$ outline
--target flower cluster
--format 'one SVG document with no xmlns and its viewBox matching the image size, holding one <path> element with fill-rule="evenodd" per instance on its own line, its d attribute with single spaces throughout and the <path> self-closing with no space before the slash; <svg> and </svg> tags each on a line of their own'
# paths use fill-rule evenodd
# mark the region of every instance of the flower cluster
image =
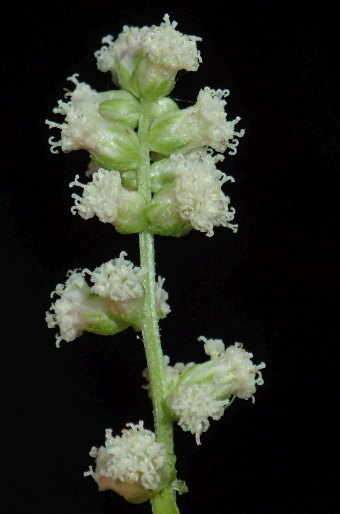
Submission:
<svg viewBox="0 0 340 514">
<path fill-rule="evenodd" d="M 226 102 L 223 98 L 229 95 L 229 90 L 214 90 L 206 86 L 204 89 L 200 91 L 195 105 L 177 112 L 170 112 L 160 117 L 153 122 L 150 129 L 149 138 L 150 149 L 155 152 L 166 155 L 174 153 L 187 153 L 195 148 L 205 146 L 213 148 L 216 152 L 225 152 L 228 147 L 230 149 L 229 154 L 235 154 L 238 143 L 237 137 L 242 137 L 246 131 L 242 130 L 236 133 L 235 126 L 241 118 L 237 117 L 232 121 L 227 121 L 225 109 Z"/>
<path fill-rule="evenodd" d="M 72 215 L 78 213 L 82 218 L 87 219 L 91 218 L 96 215 L 102 223 L 112 223 L 118 232 L 126 234 L 131 233 L 137 233 L 143 231 L 147 227 L 148 223 L 145 212 L 146 211 L 147 203 L 143 195 L 135 191 L 130 191 L 124 188 L 121 183 L 121 174 L 117 171 L 110 171 L 101 168 L 92 174 L 92 181 L 85 185 L 79 182 L 79 177 L 77 174 L 75 180 L 68 185 L 71 187 L 77 186 L 83 188 L 83 195 L 71 194 L 76 203 L 71 209 Z"/>
<path fill-rule="evenodd" d="M 151 224 L 151 230 L 162 235 L 183 235 L 193 228 L 205 233 L 210 237 L 214 234 L 213 228 L 217 226 L 229 227 L 236 233 L 237 225 L 229 223 L 234 219 L 235 210 L 229 207 L 230 199 L 222 192 L 222 185 L 229 180 L 234 182 L 233 178 L 224 174 L 216 168 L 216 163 L 224 159 L 220 154 L 215 156 L 203 149 L 197 151 L 193 151 L 184 156 L 180 154 L 172 156 L 156 163 L 158 171 L 157 182 L 164 180 L 165 185 L 157 191 L 147 209 L 147 215 Z"/>
<path fill-rule="evenodd" d="M 164 21 L 160 26 L 144 27 L 140 28 L 124 26 L 123 31 L 114 42 L 111 34 L 102 39 L 104 45 L 96 54 L 98 69 L 103 72 L 111 71 L 113 83 L 133 93 L 137 97 L 144 97 L 155 99 L 168 95 L 174 87 L 177 72 L 181 70 L 196 71 L 201 61 L 200 53 L 196 47 L 196 43 L 202 39 L 195 36 L 184 35 L 176 30 L 177 22 L 170 22 L 169 15 L 164 15 Z"/>
<path fill-rule="evenodd" d="M 88 150 L 91 158 L 92 181 L 84 185 L 77 178 L 69 185 L 83 188 L 83 195 L 71 194 L 75 201 L 72 211 L 87 219 L 96 215 L 102 222 L 113 224 L 118 232 L 128 234 L 148 231 L 159 235 L 182 236 L 195 229 L 212 236 L 214 227 L 222 226 L 237 231 L 237 225 L 231 224 L 235 210 L 229 208 L 230 201 L 221 188 L 225 182 L 234 179 L 220 172 L 215 165 L 224 158 L 219 154 L 213 156 L 213 151 L 236 153 L 238 138 L 244 136 L 244 130 L 236 131 L 235 126 L 241 118 L 228 121 L 225 109 L 228 90 L 216 90 L 206 87 L 199 92 L 196 104 L 183 110 L 167 96 L 173 87 L 178 70 L 196 71 L 202 59 L 195 45 L 201 38 L 182 34 L 176 30 L 177 22 L 171 22 L 166 14 L 163 23 L 157 26 L 139 28 L 125 26 L 116 41 L 110 35 L 103 39 L 104 45 L 96 54 L 99 69 L 104 72 L 111 71 L 114 83 L 122 89 L 99 93 L 83 82 L 79 82 L 77 73 L 68 79 L 76 85 L 74 91 L 65 93 L 68 101 L 60 100 L 53 112 L 65 117 L 63 124 L 47 120 L 48 127 L 61 129 L 61 140 L 56 142 L 50 137 L 51 151 L 56 154 L 58 145 L 65 152 L 81 149 Z M 149 126 L 146 138 L 152 164 L 150 173 L 152 198 L 148 202 L 139 189 L 138 169 L 141 163 L 140 141 L 137 134 L 142 110 L 141 104 L 144 99 L 149 101 Z"/>
<path fill-rule="evenodd" d="M 52 153 L 85 150 L 90 156 L 86 183 L 81 183 L 78 174 L 68 186 L 80 188 L 82 194 L 72 193 L 74 204 L 70 211 L 86 220 L 95 216 L 102 222 L 112 224 L 120 234 L 139 234 L 142 267 L 137 267 L 125 259 L 126 253 L 95 268 L 69 271 L 65 284 L 58 284 L 54 292 L 58 297 L 46 314 L 48 328 L 60 327 L 55 344 L 72 341 L 86 331 L 103 335 L 112 335 L 131 327 L 136 331 L 143 330 L 143 340 L 149 365 L 142 375 L 150 382 L 146 387 L 153 402 L 157 435 L 145 429 L 142 420 L 136 425 L 128 423 L 120 436 L 113 437 L 110 429 L 106 430 L 105 446 L 93 447 L 90 454 L 96 461 L 95 467 L 86 472 L 84 476 L 92 476 L 101 491 L 112 489 L 133 504 L 152 499 L 154 512 L 175 512 L 174 491 L 185 492 L 186 485 L 176 480 L 171 426 L 173 419 L 185 430 L 194 434 L 197 444 L 201 444 L 200 437 L 209 427 L 210 419 L 219 420 L 236 397 L 253 401 L 256 387 L 263 384 L 261 372 L 265 364 L 253 365 L 251 353 L 245 351 L 238 342 L 226 349 L 221 340 L 209 340 L 202 336 L 205 352 L 210 358 L 207 362 L 169 365 L 169 357 L 162 358 L 157 319 L 164 318 L 170 311 L 163 278 L 155 279 L 153 234 L 177 237 L 184 236 L 194 229 L 211 237 L 216 227 L 227 227 L 236 233 L 238 225 L 233 223 L 235 211 L 223 189 L 226 182 L 235 180 L 218 169 L 216 165 L 225 159 L 221 153 L 235 154 L 244 131 L 235 128 L 240 119 L 227 120 L 226 99 L 230 91 L 205 87 L 199 92 L 196 102 L 183 109 L 170 97 L 179 71 L 196 71 L 202 61 L 197 45 L 201 38 L 176 31 L 177 23 L 166 14 L 161 25 L 141 28 L 125 26 L 115 41 L 110 34 L 102 39 L 103 47 L 95 53 L 99 70 L 111 73 L 113 83 L 118 88 L 100 93 L 78 80 L 77 73 L 68 78 L 75 87 L 60 100 L 53 112 L 64 117 L 62 123 L 46 120 L 47 126 L 61 130 L 60 142 L 49 139 Z"/>
<path fill-rule="evenodd" d="M 245 351 L 239 342 L 226 348 L 221 340 L 209 340 L 202 336 L 198 339 L 204 342 L 205 353 L 210 357 L 210 361 L 201 364 L 175 365 L 172 372 L 167 371 L 170 392 L 167 401 L 170 411 L 184 431 L 189 431 L 195 435 L 197 444 L 200 444 L 200 435 L 210 427 L 209 419 L 218 420 L 222 417 L 224 411 L 231 403 L 230 397 L 235 397 L 247 400 L 251 398 L 254 403 L 255 387 L 264 384 L 260 370 L 264 368 L 265 364 L 254 365 L 252 361 L 253 354 Z"/>
<path fill-rule="evenodd" d="M 147 500 L 154 492 L 162 489 L 166 484 L 171 476 L 172 467 L 169 461 L 164 443 L 158 443 L 153 432 L 145 429 L 142 420 L 137 426 L 129 422 L 122 431 L 122 436 L 113 437 L 111 428 L 106 430 L 105 445 L 99 448 L 93 447 L 89 455 L 97 460 L 95 471 L 91 466 L 89 471 L 84 473 L 85 476 L 92 476 L 101 491 L 110 489 L 116 492 L 132 503 L 141 503 Z"/>
<path fill-rule="evenodd" d="M 78 74 L 75 74 L 67 79 L 76 85 L 74 92 L 67 92 L 65 96 L 71 99 L 67 102 L 59 101 L 53 112 L 65 116 L 65 121 L 60 124 L 46 119 L 49 128 L 59 128 L 61 132 L 61 138 L 60 142 L 55 142 L 53 136 L 49 140 L 52 153 L 58 153 L 57 147 L 61 147 L 63 152 L 69 152 L 73 150 L 85 149 L 89 152 L 93 161 L 105 168 L 123 171 L 137 168 L 139 164 L 139 143 L 136 133 L 132 130 L 129 116 L 122 124 L 120 106 L 116 107 L 117 113 L 116 122 L 108 121 L 105 107 L 100 111 L 100 104 L 112 100 L 110 92 L 104 93 L 98 93 L 88 85 L 77 80 Z M 127 93 L 131 99 L 132 104 L 135 105 L 136 99 Z M 111 108 L 111 120 L 113 116 Z M 126 99 L 122 101 L 126 104 Z"/>
<path fill-rule="evenodd" d="M 125 259 L 126 253 L 121 251 L 120 257 L 103 264 L 92 272 L 86 268 L 81 272 L 77 270 L 68 272 L 69 276 L 65 284 L 58 284 L 55 290 L 51 295 L 57 294 L 60 298 L 55 301 L 46 315 L 46 319 L 49 329 L 59 326 L 60 334 L 56 336 L 56 344 L 58 348 L 61 341 L 71 342 L 85 331 L 103 335 L 113 335 L 131 326 L 137 331 L 141 329 L 141 319 L 144 296 L 143 282 L 148 270 L 144 268 L 135 267 L 131 262 Z M 164 279 L 159 277 L 155 285 L 157 315 L 162 319 L 171 311 L 167 303 L 168 295 L 163 288 Z M 84 277 L 87 273 L 93 285 L 89 286 Z"/>
</svg>

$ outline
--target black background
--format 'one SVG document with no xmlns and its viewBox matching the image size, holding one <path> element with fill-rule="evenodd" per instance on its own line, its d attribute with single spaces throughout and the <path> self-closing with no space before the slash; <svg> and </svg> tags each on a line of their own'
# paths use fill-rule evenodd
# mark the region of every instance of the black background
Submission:
<svg viewBox="0 0 340 514">
<path fill-rule="evenodd" d="M 239 233 L 217 228 L 212 239 L 194 231 L 182 239 L 156 238 L 158 271 L 165 278 L 173 312 L 162 323 L 163 347 L 173 362 L 204 359 L 203 347 L 196 337 L 222 338 L 228 345 L 241 340 L 257 362 L 266 361 L 265 384 L 256 392 L 256 405 L 238 400 L 202 437 L 202 446 L 196 447 L 193 436 L 176 428 L 175 439 L 178 458 L 178 475 L 189 485 L 189 493 L 179 499 L 180 513 L 335 513 L 338 482 L 335 470 L 338 435 L 333 414 L 337 411 L 338 341 L 336 222 L 339 191 L 339 114 L 335 3 L 312 1 L 297 5 L 287 2 L 224 2 L 221 8 L 215 0 L 196 2 L 116 2 L 103 0 L 96 2 L 64 2 L 39 6 L 38 2 L 9 3 L 4 11 L 3 118 L 2 140 L 1 209 L 3 240 L 2 297 L 6 311 L 2 315 L 3 391 L 4 427 L 10 429 L 2 444 L 10 453 L 3 464 L 9 480 L 6 512 L 44 512 L 48 514 L 150 513 L 150 505 L 132 506 L 110 492 L 98 494 L 94 481 L 81 475 L 92 462 L 87 451 L 104 443 L 104 429 L 110 427 L 118 434 L 126 422 L 145 420 L 146 428 L 152 428 L 151 406 L 141 386 L 145 361 L 141 343 L 131 329 L 109 339 L 89 334 L 56 350 L 53 331 L 46 328 L 43 315 L 50 305 L 49 294 L 71 269 L 97 266 L 126 250 L 131 260 L 138 263 L 137 236 L 120 236 L 107 224 L 72 216 L 68 183 L 85 170 L 88 158 L 84 152 L 53 156 L 46 141 L 51 134 L 43 120 L 56 118 L 51 111 L 67 86 L 66 77 L 76 72 L 97 90 L 109 88 L 109 76 L 97 71 L 93 52 L 101 46 L 101 38 L 109 33 L 117 35 L 125 24 L 137 26 L 159 24 L 166 12 L 179 23 L 179 31 L 204 37 L 199 47 L 204 58 L 198 72 L 183 75 L 173 93 L 176 98 L 193 102 L 202 87 L 229 88 L 228 119 L 243 117 L 238 127 L 247 129 L 236 156 L 227 156 L 221 168 L 237 180 L 226 188 L 236 211 Z"/>
</svg>

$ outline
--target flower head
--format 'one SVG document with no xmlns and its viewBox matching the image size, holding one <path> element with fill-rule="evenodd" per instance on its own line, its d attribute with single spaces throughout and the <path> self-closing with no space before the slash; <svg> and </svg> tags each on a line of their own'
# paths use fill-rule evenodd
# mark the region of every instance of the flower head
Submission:
<svg viewBox="0 0 340 514">
<path fill-rule="evenodd" d="M 58 284 L 55 290 L 51 295 L 57 294 L 60 298 L 50 307 L 54 313 L 48 311 L 46 314 L 46 321 L 49 328 L 53 328 L 58 325 L 60 330 L 60 335 L 56 337 L 56 344 L 58 348 L 61 340 L 70 342 L 83 333 L 86 321 L 83 315 L 87 300 L 91 291 L 84 278 L 77 270 L 67 272 L 69 276 L 65 284 Z"/>
<path fill-rule="evenodd" d="M 77 81 L 78 74 L 68 78 L 76 86 L 73 92 L 68 92 L 65 96 L 71 99 L 67 102 L 60 100 L 53 112 L 65 116 L 65 120 L 62 124 L 46 120 L 50 128 L 57 128 L 61 130 L 61 138 L 60 142 L 55 142 L 53 137 L 49 139 L 52 153 L 58 153 L 57 147 L 61 147 L 63 152 L 82 149 L 89 151 L 92 159 L 99 164 L 110 169 L 117 169 L 121 171 L 138 168 L 139 156 L 138 152 L 139 146 L 138 139 L 135 133 L 129 126 L 118 123 L 111 123 L 105 120 L 99 113 L 99 105 L 107 96 L 92 90 L 89 85 Z"/>
<path fill-rule="evenodd" d="M 175 183 L 175 194 L 178 212 L 183 220 L 189 220 L 193 228 L 205 233 L 210 237 L 214 234 L 213 227 L 217 226 L 230 227 L 235 233 L 237 230 L 237 225 L 229 223 L 234 219 L 235 208 L 229 208 L 230 200 L 228 196 L 225 196 L 222 190 L 222 185 L 229 180 L 234 182 L 233 177 L 227 176 L 216 168 L 215 163 L 221 160 L 221 156 L 217 156 L 213 157 L 210 153 L 203 151 L 196 151 L 185 156 L 181 155 L 174 155 L 170 158 L 173 162 L 176 176 Z"/>
<path fill-rule="evenodd" d="M 171 22 L 167 13 L 164 17 L 164 22 L 159 26 L 153 26 L 145 29 L 142 35 L 142 41 L 149 58 L 152 62 L 161 64 L 163 67 L 172 69 L 176 72 L 183 69 L 190 71 L 196 71 L 202 61 L 200 54 L 196 46 L 196 42 L 201 41 L 200 37 L 185 35 L 176 30 L 177 22 Z"/>
<path fill-rule="evenodd" d="M 70 183 L 70 187 L 77 186 L 83 188 L 83 193 L 81 197 L 73 192 L 72 197 L 75 201 L 75 205 L 71 209 L 72 214 L 78 213 L 82 218 L 87 219 L 91 218 L 96 215 L 104 223 L 111 223 L 121 232 L 128 233 L 141 232 L 146 228 L 147 222 L 145 211 L 147 203 L 143 195 L 135 191 L 127 191 L 121 184 L 121 174 L 117 171 L 111 171 L 101 168 L 92 174 L 92 181 L 85 185 L 79 182 L 79 176 L 77 175 L 74 181 Z"/>
<path fill-rule="evenodd" d="M 171 468 L 164 443 L 158 443 L 153 432 L 145 429 L 142 420 L 137 426 L 129 422 L 122 431 L 122 436 L 113 437 L 111 429 L 106 429 L 105 446 L 91 449 L 90 456 L 96 459 L 96 467 L 93 472 L 92 466 L 84 475 L 93 477 L 101 491 L 112 489 L 133 503 L 140 503 L 149 499 L 151 493 L 164 487 L 169 478 Z"/>
<path fill-rule="evenodd" d="M 59 348 L 61 339 L 67 342 L 73 341 L 85 331 L 103 335 L 113 335 L 131 326 L 136 330 L 140 330 L 144 295 L 143 282 L 148 269 L 133 266 L 132 262 L 125 260 L 126 252 L 121 252 L 120 257 L 103 264 L 92 272 L 86 269 L 81 272 L 77 270 L 68 272 L 68 278 L 65 284 L 58 284 L 55 291 L 51 295 L 57 294 L 59 298 L 52 304 L 50 310 L 46 314 L 46 321 L 49 328 L 59 327 L 60 335 L 56 335 L 56 344 Z M 163 289 L 164 279 L 159 277 L 155 285 L 157 314 L 162 319 L 171 311 L 167 303 L 168 293 Z M 93 286 L 89 286 L 84 277 L 88 273 Z"/>
<path fill-rule="evenodd" d="M 109 261 L 98 267 L 92 272 L 88 270 L 83 271 L 90 275 L 90 279 L 93 284 L 92 291 L 102 297 L 117 301 L 122 301 L 143 296 L 144 292 L 142 285 L 146 274 L 149 271 L 145 268 L 135 267 L 131 261 L 125 260 L 126 252 L 121 252 L 120 257 Z"/>
<path fill-rule="evenodd" d="M 184 69 L 188 71 L 196 71 L 201 61 L 200 54 L 196 47 L 196 42 L 201 40 L 200 37 L 184 35 L 176 30 L 177 22 L 171 22 L 167 13 L 161 26 L 144 27 L 140 28 L 124 26 L 123 31 L 115 41 L 110 35 L 102 39 L 104 46 L 95 53 L 98 67 L 102 72 L 111 71 L 113 83 L 131 92 L 138 97 L 144 96 L 153 99 L 160 98 L 170 93 L 175 84 L 175 78 L 178 71 Z"/>
<path fill-rule="evenodd" d="M 206 354 L 210 357 L 210 361 L 185 367 L 175 381 L 173 376 L 175 372 L 171 375 L 167 374 L 171 379 L 172 389 L 167 398 L 167 403 L 172 414 L 184 431 L 189 431 L 195 435 L 197 444 L 200 444 L 200 435 L 210 427 L 209 419 L 218 420 L 222 417 L 224 411 L 231 403 L 230 397 L 236 397 L 247 400 L 251 397 L 254 402 L 255 387 L 264 384 L 260 370 L 264 368 L 265 364 L 254 365 L 251 360 L 253 354 L 245 351 L 240 343 L 236 343 L 226 349 L 221 340 L 209 340 L 202 336 L 198 339 L 203 341 Z"/>
<path fill-rule="evenodd" d="M 225 111 L 226 101 L 223 99 L 230 94 L 228 90 L 214 90 L 206 86 L 205 88 L 199 92 L 196 104 L 180 111 L 171 112 L 155 120 L 151 126 L 149 136 L 149 142 L 151 150 L 160 154 L 169 155 L 176 153 L 186 154 L 196 148 L 204 146 L 209 147 L 218 152 L 225 152 L 228 147 L 230 149 L 229 154 L 235 154 L 239 143 L 236 137 L 242 137 L 245 133 L 243 129 L 238 132 L 235 130 L 235 126 L 241 118 L 237 117 L 231 121 L 226 120 L 227 115 Z"/>
<path fill-rule="evenodd" d="M 181 394 L 173 399 L 171 404 L 171 408 L 178 418 L 178 425 L 185 431 L 190 431 L 195 437 L 197 445 L 201 445 L 200 438 L 201 434 L 207 431 L 210 425 L 208 418 L 210 417 L 214 420 L 218 420 L 223 416 L 225 408 L 230 402 L 230 399 L 220 400 L 215 399 L 215 389 L 213 384 L 208 383 L 202 384 L 188 384 L 181 389 Z"/>
<path fill-rule="evenodd" d="M 186 234 L 190 229 L 195 229 L 205 233 L 209 237 L 213 236 L 215 227 L 221 226 L 230 228 L 236 233 L 238 225 L 230 223 L 234 218 L 235 209 L 229 207 L 230 199 L 223 192 L 222 187 L 225 182 L 234 180 L 231 176 L 227 176 L 216 168 L 216 163 L 224 159 L 221 155 L 214 156 L 203 148 L 185 155 L 177 154 L 171 155 L 170 159 L 163 159 L 168 162 L 161 168 L 164 173 L 164 181 L 169 182 L 165 186 L 158 190 L 147 209 L 147 215 L 151 224 L 151 230 L 158 233 L 177 236 Z M 161 177 L 155 180 L 162 181 Z"/>
</svg>

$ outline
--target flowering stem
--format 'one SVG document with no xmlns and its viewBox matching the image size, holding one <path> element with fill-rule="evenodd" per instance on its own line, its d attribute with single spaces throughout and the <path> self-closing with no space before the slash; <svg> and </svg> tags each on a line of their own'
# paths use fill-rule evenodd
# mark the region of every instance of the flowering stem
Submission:
<svg viewBox="0 0 340 514">
<path fill-rule="evenodd" d="M 155 429 L 157 441 L 165 444 L 168 454 L 173 454 L 173 422 L 165 407 L 165 400 L 167 391 L 165 374 L 156 307 L 155 286 L 155 266 L 154 235 L 145 230 L 139 236 L 139 242 L 141 266 L 149 269 L 144 281 L 145 297 L 143 315 L 142 333 L 147 362 L 152 398 Z M 138 174 L 138 191 L 143 194 L 148 201 L 151 199 L 150 176 L 150 159 L 147 138 L 151 118 L 150 113 L 151 105 L 149 101 L 141 100 L 141 115 L 138 132 L 141 159 Z M 169 487 L 167 488 L 151 500 L 153 514 L 172 514 L 179 513 L 175 500 L 175 496 Z"/>
</svg>

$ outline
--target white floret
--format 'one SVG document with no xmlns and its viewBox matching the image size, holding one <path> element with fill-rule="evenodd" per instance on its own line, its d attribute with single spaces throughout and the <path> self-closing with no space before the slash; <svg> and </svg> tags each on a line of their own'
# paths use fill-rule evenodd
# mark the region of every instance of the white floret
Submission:
<svg viewBox="0 0 340 514">
<path fill-rule="evenodd" d="M 202 39 L 195 36 L 184 35 L 176 30 L 177 22 L 173 21 L 171 24 L 168 13 L 164 17 L 164 22 L 159 26 L 153 26 L 146 29 L 142 36 L 143 45 L 147 52 L 149 58 L 152 62 L 160 64 L 175 71 L 183 69 L 190 71 L 196 71 L 202 61 L 200 54 L 196 46 L 196 42 Z"/>
<path fill-rule="evenodd" d="M 169 296 L 167 292 L 163 287 L 165 280 L 165 279 L 159 276 L 157 281 L 155 283 L 156 308 L 160 310 L 162 313 L 162 319 L 166 317 L 170 312 L 171 310 L 169 305 L 167 302 Z"/>
<path fill-rule="evenodd" d="M 174 164 L 174 169 L 176 177 L 175 184 L 175 193 L 178 211 L 182 219 L 189 220 L 195 229 L 206 233 L 208 237 L 214 236 L 213 228 L 216 226 L 230 227 L 235 233 L 237 230 L 237 225 L 229 223 L 234 219 L 235 208 L 229 208 L 230 200 L 228 196 L 225 196 L 222 190 L 222 185 L 229 180 L 235 182 L 231 176 L 227 176 L 216 168 L 215 163 L 219 160 L 221 160 L 221 156 L 214 157 L 205 151 L 198 151 L 185 155 L 172 155 L 171 158 Z"/>
<path fill-rule="evenodd" d="M 93 173 L 93 177 L 92 181 L 85 185 L 78 181 L 79 177 L 78 174 L 74 181 L 69 184 L 69 187 L 79 186 L 83 188 L 83 194 L 80 196 L 74 193 L 71 197 L 75 200 L 75 204 L 71 209 L 72 214 L 79 214 L 82 218 L 87 219 L 91 218 L 96 215 L 103 223 L 113 223 L 116 219 L 118 215 L 118 206 L 121 195 L 124 192 L 121 183 L 120 173 L 114 170 L 110 171 L 101 168 L 97 171 Z"/>
<path fill-rule="evenodd" d="M 205 146 L 209 146 L 218 152 L 224 153 L 228 147 L 230 149 L 229 154 L 234 155 L 239 142 L 235 137 L 242 137 L 246 131 L 242 130 L 238 132 L 235 131 L 235 126 L 241 118 L 237 117 L 232 121 L 227 121 L 225 109 L 226 102 L 223 98 L 229 95 L 229 90 L 214 90 L 208 87 L 206 87 L 199 92 L 196 105 L 187 110 L 195 114 L 195 124 L 193 128 L 197 133 L 197 138 L 202 137 Z"/>
<path fill-rule="evenodd" d="M 256 386 L 263 385 L 264 381 L 260 370 L 266 367 L 265 363 L 261 362 L 258 366 L 252 362 L 253 354 L 244 350 L 242 343 L 237 343 L 225 349 L 221 340 L 209 340 L 202 336 L 198 339 L 204 341 L 204 345 L 205 353 L 210 356 L 212 361 L 216 364 L 215 371 L 215 380 L 221 382 L 230 383 L 230 388 L 231 394 L 241 399 L 248 400 L 250 397 L 254 403 L 254 395 L 256 391 Z"/>
<path fill-rule="evenodd" d="M 84 278 L 81 273 L 76 270 L 74 271 L 69 271 L 69 276 L 65 284 L 58 284 L 55 291 L 51 294 L 51 298 L 55 294 L 61 297 L 49 308 L 53 313 L 48 311 L 45 318 L 49 328 L 55 328 L 58 324 L 60 331 L 60 335 L 56 335 L 56 346 L 60 347 L 60 341 L 64 340 L 68 342 L 72 341 L 83 333 L 84 327 L 84 319 L 82 315 L 87 298 L 90 293 L 90 288 L 86 283 Z"/>
<path fill-rule="evenodd" d="M 67 102 L 60 100 L 58 102 L 58 107 L 54 108 L 52 112 L 65 116 L 65 121 L 61 124 L 46 120 L 46 124 L 51 128 L 59 128 L 61 131 L 61 140 L 58 142 L 53 142 L 53 137 L 49 139 L 52 153 L 58 153 L 56 147 L 60 146 L 64 152 L 67 152 L 85 147 L 88 140 L 92 135 L 95 127 L 100 119 L 100 115 L 98 114 L 99 100 L 98 93 L 94 90 L 86 83 L 82 83 L 77 80 L 78 74 L 72 76 L 67 78 L 76 85 L 74 91 L 66 93 L 65 97 L 72 98 Z"/>
<path fill-rule="evenodd" d="M 120 257 L 109 261 L 98 267 L 92 272 L 84 269 L 83 273 L 89 273 L 91 282 L 94 284 L 91 288 L 93 292 L 104 298 L 110 298 L 115 301 L 124 301 L 133 298 L 142 297 L 144 293 L 143 286 L 145 275 L 148 271 L 146 268 L 135 267 L 132 262 L 125 260 L 126 252 L 121 252 Z"/>
<path fill-rule="evenodd" d="M 196 436 L 196 444 L 201 445 L 200 438 L 202 433 L 207 431 L 210 425 L 208 418 L 210 417 L 214 420 L 219 420 L 223 415 L 225 408 L 229 403 L 229 399 L 223 400 L 215 400 L 216 388 L 214 383 L 210 382 L 201 384 L 188 384 L 181 387 L 179 395 L 174 398 L 170 406 L 172 410 L 179 419 L 178 423 L 184 431 L 189 431 Z"/>
<path fill-rule="evenodd" d="M 114 42 L 113 36 L 109 35 L 102 39 L 103 46 L 94 54 L 97 60 L 97 66 L 100 71 L 105 72 L 110 71 L 114 73 L 116 72 L 120 63 L 124 62 L 125 67 L 132 73 L 135 65 L 135 56 L 142 46 L 142 34 L 148 28 L 146 27 L 141 28 L 135 27 L 124 26 L 122 31 Z"/>
<path fill-rule="evenodd" d="M 158 443 L 153 432 L 145 429 L 141 420 L 137 426 L 129 422 L 126 428 L 122 430 L 122 436 L 112 437 L 112 430 L 108 429 L 106 431 L 105 447 L 93 448 L 90 453 L 91 457 L 96 458 L 96 468 L 94 472 L 91 466 L 90 471 L 83 474 L 86 476 L 92 476 L 97 483 L 100 490 L 115 487 L 110 487 L 110 483 L 105 478 L 129 484 L 139 484 L 146 489 L 155 490 L 159 486 L 162 479 L 162 470 L 167 462 L 167 456 L 164 443 Z"/>
</svg>

